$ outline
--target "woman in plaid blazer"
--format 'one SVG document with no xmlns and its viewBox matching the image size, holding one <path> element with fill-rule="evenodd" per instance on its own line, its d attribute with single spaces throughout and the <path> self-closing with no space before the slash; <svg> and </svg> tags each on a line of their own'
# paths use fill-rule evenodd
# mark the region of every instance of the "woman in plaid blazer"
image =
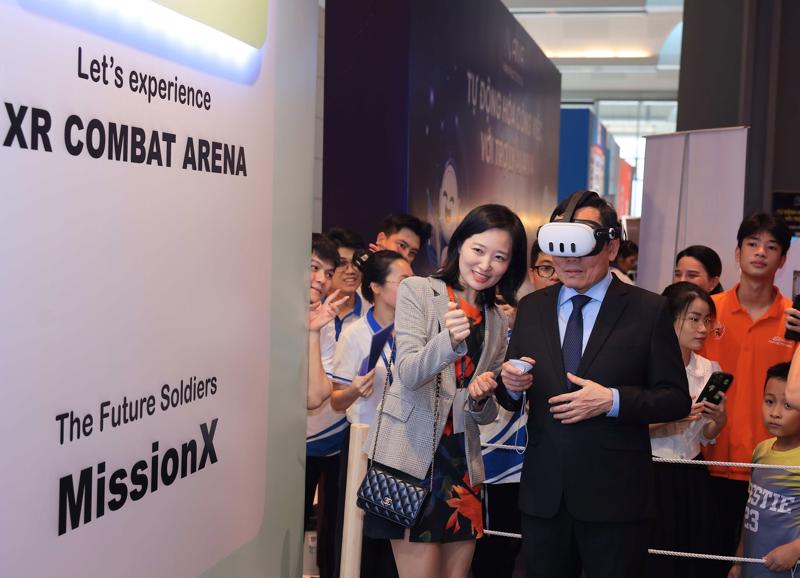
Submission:
<svg viewBox="0 0 800 578">
<path fill-rule="evenodd" d="M 494 300 L 498 291 L 508 303 L 516 304 L 515 294 L 526 274 L 527 239 L 521 220 L 504 205 L 484 205 L 472 210 L 454 231 L 443 267 L 431 278 L 407 278 L 399 286 L 395 319 L 397 352 L 392 382 L 385 396 L 382 415 L 374 423 L 365 449 L 372 450 L 379 421 L 380 427 L 374 459 L 381 464 L 422 479 L 427 486 L 433 476 L 433 488 L 416 523 L 410 530 L 367 513 L 364 532 L 371 538 L 390 538 L 400 577 L 467 576 L 476 541 L 483 533 L 480 485 L 484 478 L 478 426 L 493 421 L 498 411 L 492 394 L 496 385 L 494 376 L 506 356 L 508 322 Z"/>
</svg>

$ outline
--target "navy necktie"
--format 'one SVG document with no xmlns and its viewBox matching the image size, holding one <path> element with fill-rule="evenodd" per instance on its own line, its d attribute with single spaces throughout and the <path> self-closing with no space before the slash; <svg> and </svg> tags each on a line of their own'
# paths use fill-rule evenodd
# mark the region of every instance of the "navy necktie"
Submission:
<svg viewBox="0 0 800 578">
<path fill-rule="evenodd" d="M 585 295 L 576 295 L 571 298 L 573 308 L 567 323 L 562 346 L 562 354 L 565 371 L 576 375 L 582 355 L 583 339 L 583 323 L 582 308 L 592 299 Z"/>
</svg>

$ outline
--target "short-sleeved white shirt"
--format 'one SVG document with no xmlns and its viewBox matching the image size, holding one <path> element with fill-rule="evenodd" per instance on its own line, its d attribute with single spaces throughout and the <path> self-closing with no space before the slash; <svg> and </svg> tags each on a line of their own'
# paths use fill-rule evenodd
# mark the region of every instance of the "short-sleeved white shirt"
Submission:
<svg viewBox="0 0 800 578">
<path fill-rule="evenodd" d="M 324 457 L 338 454 L 342 446 L 348 425 L 347 420 L 343 412 L 337 412 L 330 406 L 330 399 L 327 399 L 321 406 L 307 412 L 307 455 L 315 457 Z M 335 326 L 332 320 L 320 330 L 320 342 L 322 366 L 329 378 L 331 378 L 336 347 Z"/>
<path fill-rule="evenodd" d="M 383 328 L 375 320 L 372 307 L 367 313 L 344 330 L 341 335 L 337 346 L 333 364 L 332 380 L 341 384 L 350 385 L 362 366 L 363 361 L 369 354 L 372 336 Z M 373 390 L 368 398 L 359 397 L 347 410 L 347 417 L 350 423 L 359 423 L 371 425 L 375 418 L 383 394 L 387 373 L 386 368 L 392 354 L 391 338 L 384 346 L 381 357 L 377 362 Z"/>
</svg>

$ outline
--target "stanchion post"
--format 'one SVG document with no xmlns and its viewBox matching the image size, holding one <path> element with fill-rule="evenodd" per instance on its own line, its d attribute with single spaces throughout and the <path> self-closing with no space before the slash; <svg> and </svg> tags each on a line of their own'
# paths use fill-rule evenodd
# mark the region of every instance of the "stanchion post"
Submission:
<svg viewBox="0 0 800 578">
<path fill-rule="evenodd" d="M 363 424 L 351 424 L 350 429 L 349 452 L 344 507 L 342 546 L 340 570 L 340 578 L 359 578 L 360 574 L 363 520 L 363 511 L 356 506 L 356 493 L 367 471 L 367 457 L 363 450 L 370 426 Z"/>
</svg>

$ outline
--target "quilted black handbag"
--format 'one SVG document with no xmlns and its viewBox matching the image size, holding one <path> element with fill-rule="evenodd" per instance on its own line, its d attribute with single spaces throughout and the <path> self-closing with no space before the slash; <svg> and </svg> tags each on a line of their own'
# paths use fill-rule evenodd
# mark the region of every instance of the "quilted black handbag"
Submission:
<svg viewBox="0 0 800 578">
<path fill-rule="evenodd" d="M 436 440 L 436 433 L 439 416 L 439 403 L 441 384 L 441 374 L 437 374 L 435 394 L 431 468 L 430 473 L 430 483 L 427 487 L 422 485 L 421 481 L 409 475 L 391 470 L 375 462 L 374 458 L 380 431 L 380 427 L 386 394 L 392 381 L 390 363 L 387 367 L 387 373 L 382 400 L 379 410 L 375 438 L 367 472 L 357 492 L 357 506 L 367 512 L 371 513 L 408 528 L 412 527 L 420 514 L 423 504 L 433 485 L 434 463 Z"/>
</svg>

